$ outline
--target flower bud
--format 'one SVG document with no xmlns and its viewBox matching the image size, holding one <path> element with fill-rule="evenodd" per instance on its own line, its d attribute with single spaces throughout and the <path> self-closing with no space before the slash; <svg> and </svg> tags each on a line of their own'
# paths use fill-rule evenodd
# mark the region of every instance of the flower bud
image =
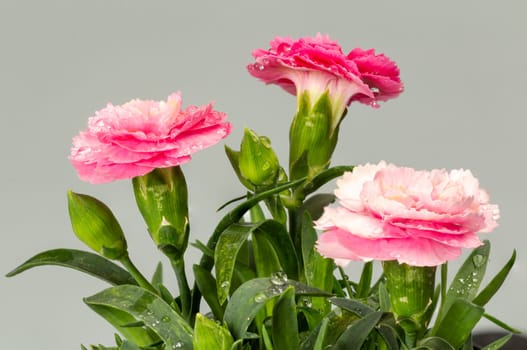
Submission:
<svg viewBox="0 0 527 350">
<path fill-rule="evenodd" d="M 175 259 L 182 257 L 186 249 L 188 242 L 189 230 L 187 190 L 186 182 L 183 174 L 179 166 L 176 167 L 158 168 L 147 174 L 133 178 L 133 185 L 136 202 L 141 213 L 147 225 L 150 234 L 153 240 L 164 254 Z"/>
<path fill-rule="evenodd" d="M 253 131 L 249 129 L 245 129 L 244 136 L 241 143 L 239 158 L 239 169 L 242 176 L 255 186 L 268 185 L 275 183 L 277 179 L 278 173 L 280 168 L 278 159 L 273 149 L 271 148 L 270 141 L 267 137 L 259 136 Z"/>
<path fill-rule="evenodd" d="M 127 244 L 122 229 L 117 220 L 111 211 L 105 204 L 93 197 L 87 195 L 75 193 L 70 190 L 68 193 L 68 207 L 72 228 L 76 236 L 89 247 L 106 258 L 118 260 L 127 254 Z"/>
</svg>

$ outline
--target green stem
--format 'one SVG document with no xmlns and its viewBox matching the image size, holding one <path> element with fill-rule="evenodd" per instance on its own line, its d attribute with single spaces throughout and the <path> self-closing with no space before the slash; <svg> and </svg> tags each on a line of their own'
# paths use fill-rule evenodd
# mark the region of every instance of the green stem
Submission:
<svg viewBox="0 0 527 350">
<path fill-rule="evenodd" d="M 175 273 L 178 285 L 180 295 L 181 305 L 182 312 L 184 317 L 188 319 L 192 313 L 191 306 L 192 308 L 191 292 L 188 284 L 183 257 L 181 257 L 174 260 L 170 259 L 173 269 Z"/>
<path fill-rule="evenodd" d="M 130 273 L 139 285 L 145 289 L 157 295 L 158 293 L 157 291 L 151 284 L 141 273 L 132 262 L 129 257 L 127 253 L 125 256 L 124 256 L 119 260 L 123 265 Z"/>
<path fill-rule="evenodd" d="M 344 282 L 345 287 L 348 294 L 348 297 L 351 298 L 353 297 L 353 293 L 350 285 L 349 282 L 348 276 L 345 273 L 342 267 L 338 266 L 339 273 L 340 273 L 342 278 Z"/>
</svg>

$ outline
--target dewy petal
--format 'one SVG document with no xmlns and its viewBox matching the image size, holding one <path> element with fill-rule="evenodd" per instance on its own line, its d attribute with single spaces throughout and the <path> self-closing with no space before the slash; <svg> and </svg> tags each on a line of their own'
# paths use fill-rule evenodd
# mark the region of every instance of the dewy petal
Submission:
<svg viewBox="0 0 527 350">
<path fill-rule="evenodd" d="M 363 95 L 357 95 L 351 99 L 371 105 L 375 105 L 377 101 L 386 101 L 396 97 L 402 92 L 404 88 L 399 76 L 399 70 L 396 64 L 383 54 L 376 55 L 374 49 L 364 50 L 357 48 L 351 51 L 347 57 L 355 63 L 361 75 L 362 79 L 375 93 L 373 98 Z"/>
<path fill-rule="evenodd" d="M 339 104 L 334 113 L 340 113 L 351 101 L 356 100 L 376 106 L 377 101 L 385 101 L 398 95 L 403 89 L 399 77 L 399 72 L 395 64 L 383 55 L 375 55 L 372 50 L 366 51 L 359 49 L 352 50 L 349 55 L 345 55 L 336 41 L 331 41 L 329 37 L 319 34 L 314 37 L 306 37 L 295 40 L 285 37 L 277 37 L 271 41 L 269 50 L 258 49 L 253 51 L 254 63 L 247 65 L 249 73 L 267 84 L 276 84 L 288 92 L 300 96 L 306 91 L 314 99 L 328 89 L 333 103 Z"/>
<path fill-rule="evenodd" d="M 76 169 L 81 179 L 94 183 L 108 182 L 113 180 L 131 178 L 146 174 L 154 169 L 179 165 L 190 160 L 191 154 L 217 143 L 231 132 L 231 124 L 225 121 L 226 115 L 213 109 L 212 104 L 199 107 L 191 106 L 185 110 L 181 110 L 181 97 L 178 92 L 169 96 L 167 101 L 133 100 L 120 106 L 108 105 L 88 120 L 88 128 L 73 139 L 73 144 L 69 158 Z"/>
<path fill-rule="evenodd" d="M 337 181 L 338 189 L 334 192 L 339 200 L 338 206 L 326 208 L 323 215 L 316 223 L 317 228 L 324 231 L 321 236 L 319 246 L 326 256 L 333 257 L 331 252 L 339 243 L 344 247 L 333 258 L 354 260 L 361 259 L 394 260 L 416 266 L 434 266 L 458 257 L 462 248 L 474 248 L 483 244 L 477 235 L 478 232 L 489 232 L 496 227 L 500 212 L 496 205 L 490 204 L 487 192 L 479 188 L 479 183 L 469 171 L 461 169 L 448 172 L 443 169 L 428 171 L 417 171 L 411 168 L 399 167 L 381 162 L 377 165 L 358 166 Z M 329 246 L 324 245 L 326 241 L 331 242 Z"/>
</svg>

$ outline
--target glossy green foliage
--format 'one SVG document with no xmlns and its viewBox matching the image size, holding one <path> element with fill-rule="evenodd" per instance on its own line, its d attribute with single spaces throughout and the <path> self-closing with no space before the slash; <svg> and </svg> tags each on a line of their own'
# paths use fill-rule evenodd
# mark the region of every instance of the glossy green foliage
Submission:
<svg viewBox="0 0 527 350">
<path fill-rule="evenodd" d="M 11 277 L 31 268 L 39 266 L 53 265 L 67 267 L 89 274 L 113 285 L 132 284 L 132 285 L 137 283 L 128 272 L 114 263 L 94 253 L 72 249 L 66 249 L 55 249 L 42 252 L 34 256 L 7 274 L 7 277 Z"/>
<path fill-rule="evenodd" d="M 121 316 L 128 313 L 135 321 L 142 321 L 145 327 L 152 332 L 164 342 L 169 348 L 175 346 L 181 349 L 192 349 L 192 340 L 193 330 L 183 318 L 173 310 L 170 306 L 157 296 L 142 288 L 136 286 L 124 285 L 107 289 L 90 297 L 84 299 L 85 303 L 108 320 L 114 309 L 117 310 L 117 314 Z M 122 326 L 117 329 L 122 332 Z M 109 320 L 114 325 L 116 323 Z M 100 310 L 104 310 L 103 314 Z"/>
</svg>

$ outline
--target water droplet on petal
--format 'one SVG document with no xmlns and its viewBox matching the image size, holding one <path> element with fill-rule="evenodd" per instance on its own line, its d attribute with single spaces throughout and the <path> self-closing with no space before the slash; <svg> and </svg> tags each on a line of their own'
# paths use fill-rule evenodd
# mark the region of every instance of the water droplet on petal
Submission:
<svg viewBox="0 0 527 350">
<path fill-rule="evenodd" d="M 179 349 L 183 347 L 183 343 L 179 342 L 177 342 L 174 346 L 173 345 L 174 349 Z"/>
<path fill-rule="evenodd" d="M 166 323 L 170 321 L 170 317 L 166 316 L 163 316 L 161 319 L 161 321 Z"/>
<path fill-rule="evenodd" d="M 221 288 L 224 289 L 224 290 L 229 288 L 230 284 L 230 282 L 228 281 L 223 281 L 220 285 Z"/>
</svg>

